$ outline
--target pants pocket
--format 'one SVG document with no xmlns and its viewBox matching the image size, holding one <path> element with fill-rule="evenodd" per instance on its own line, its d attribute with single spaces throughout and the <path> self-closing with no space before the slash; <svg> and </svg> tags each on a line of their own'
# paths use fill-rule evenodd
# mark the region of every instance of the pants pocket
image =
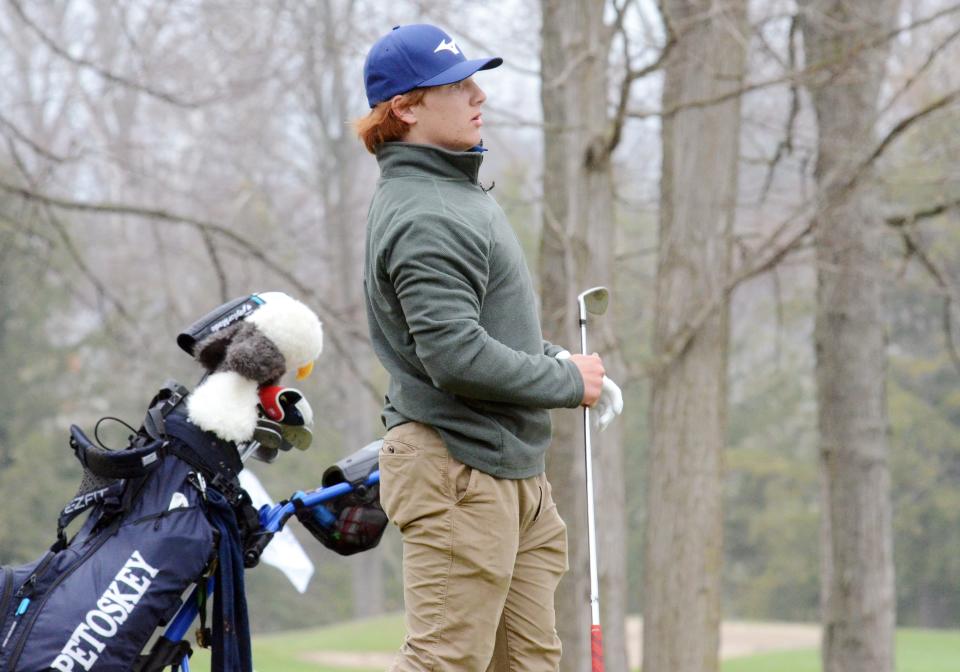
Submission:
<svg viewBox="0 0 960 672">
<path fill-rule="evenodd" d="M 417 461 L 418 453 L 416 447 L 406 443 L 385 439 L 381 447 L 379 458 L 380 482 L 380 499 L 381 505 L 389 520 L 399 525 L 398 518 L 397 503 L 404 490 L 409 487 L 413 465 Z"/>
<path fill-rule="evenodd" d="M 411 523 L 440 514 L 451 506 L 447 477 L 448 456 L 435 431 L 425 426 L 405 426 L 401 437 L 392 438 L 390 432 L 385 436 L 379 458 L 381 504 L 388 518 L 402 531 Z"/>
<path fill-rule="evenodd" d="M 448 489 L 453 500 L 456 504 L 460 504 L 467 499 L 470 494 L 474 489 L 475 484 L 479 471 L 459 461 L 451 455 L 448 459 L 447 477 Z"/>
</svg>

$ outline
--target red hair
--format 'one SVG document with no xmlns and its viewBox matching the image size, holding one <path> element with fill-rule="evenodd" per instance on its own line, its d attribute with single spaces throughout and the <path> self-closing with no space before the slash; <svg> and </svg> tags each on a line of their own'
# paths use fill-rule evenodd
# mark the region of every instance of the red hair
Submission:
<svg viewBox="0 0 960 672">
<path fill-rule="evenodd" d="M 391 99 L 377 104 L 369 113 L 353 122 L 353 127 L 362 142 L 370 153 L 375 153 L 377 147 L 386 142 L 400 141 L 405 136 L 411 126 L 397 117 L 393 110 Z M 400 103 L 405 106 L 411 107 L 422 103 L 427 88 L 418 88 L 402 95 Z"/>
</svg>

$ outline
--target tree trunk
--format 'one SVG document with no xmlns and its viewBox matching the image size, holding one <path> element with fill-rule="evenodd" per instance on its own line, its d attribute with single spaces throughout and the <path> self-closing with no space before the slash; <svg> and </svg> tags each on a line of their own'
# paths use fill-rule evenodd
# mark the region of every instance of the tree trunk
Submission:
<svg viewBox="0 0 960 672">
<path fill-rule="evenodd" d="M 580 349 L 576 297 L 580 291 L 601 284 L 613 289 L 613 194 L 607 99 L 607 71 L 611 32 L 603 21 L 604 3 L 586 0 L 542 0 L 542 40 L 541 97 L 545 127 L 543 230 L 540 243 L 539 268 L 544 334 L 548 339 L 577 353 Z M 590 669 L 590 606 L 582 413 L 565 410 L 554 414 L 554 440 L 547 457 L 547 470 L 562 516 L 568 525 L 569 569 L 557 592 L 557 623 L 563 646 L 562 670 L 574 672 Z M 625 551 L 625 502 L 620 429 L 616 423 L 601 436 L 594 432 L 594 476 L 601 613 L 607 670 L 626 670 L 625 615 L 626 556 Z M 611 313 L 591 322 L 589 348 L 602 354 L 609 374 L 615 381 L 620 370 L 611 338 L 613 319 Z M 612 303 L 619 299 L 612 291 Z"/>
<path fill-rule="evenodd" d="M 895 617 L 887 407 L 885 391 L 886 369 L 882 248 L 883 225 L 867 187 L 849 184 L 850 176 L 872 146 L 875 114 L 888 50 L 886 45 L 851 56 L 849 50 L 893 28 L 898 0 L 814 0 L 803 3 L 802 25 L 808 62 L 831 62 L 824 80 L 810 87 L 818 123 L 818 157 L 815 173 L 820 208 L 815 235 L 818 285 L 815 329 L 818 412 L 823 489 L 822 542 L 823 667 L 825 672 L 888 672 L 894 669 L 893 640 Z"/>
<path fill-rule="evenodd" d="M 643 663 L 644 672 L 710 672 L 718 669 L 721 604 L 723 450 L 726 427 L 729 304 L 725 300 L 683 352 L 657 372 L 652 382 L 651 417 L 651 451 L 648 470 L 648 517 L 645 549 Z M 731 262 L 731 235 L 736 206 L 741 101 L 736 97 L 722 104 L 682 110 L 664 117 L 660 231 L 654 324 L 654 356 L 664 357 L 674 336 L 704 303 L 713 300 L 727 281 Z M 667 0 L 664 11 L 679 39 L 666 65 L 662 106 L 669 110 L 688 101 L 716 97 L 741 86 L 745 65 L 745 1 L 733 0 L 720 7 L 707 0 Z"/>
<path fill-rule="evenodd" d="M 363 310 L 363 287 L 358 271 L 363 265 L 363 228 L 356 225 L 364 220 L 363 200 L 356 194 L 360 181 L 362 155 L 357 152 L 356 139 L 347 124 L 352 110 L 348 71 L 353 65 L 348 47 L 354 35 L 343 26 L 354 26 L 354 2 L 341 3 L 322 2 L 308 5 L 304 52 L 309 64 L 307 69 L 313 108 L 318 117 L 314 135 L 317 186 L 323 205 L 324 231 L 333 254 L 332 261 L 333 281 L 327 293 L 335 298 L 337 319 L 363 332 L 366 328 L 366 317 Z M 336 411 L 335 425 L 340 432 L 344 455 L 349 455 L 376 438 L 380 408 L 356 380 L 355 370 L 366 371 L 374 360 L 369 344 L 351 338 L 343 346 L 335 365 Z M 377 548 L 350 558 L 353 616 L 360 618 L 381 614 L 384 610 L 385 594 L 382 549 Z"/>
</svg>

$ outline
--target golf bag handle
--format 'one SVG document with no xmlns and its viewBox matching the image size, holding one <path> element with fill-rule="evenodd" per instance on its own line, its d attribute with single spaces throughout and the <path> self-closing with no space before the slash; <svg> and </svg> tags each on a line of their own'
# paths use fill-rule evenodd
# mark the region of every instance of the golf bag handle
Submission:
<svg viewBox="0 0 960 672">
<path fill-rule="evenodd" d="M 84 467 L 97 476 L 112 479 L 127 479 L 142 476 L 159 464 L 160 451 L 164 446 L 164 442 L 160 440 L 151 441 L 145 445 L 114 451 L 103 448 L 93 443 L 77 425 L 71 425 L 69 443 L 77 458 Z"/>
</svg>

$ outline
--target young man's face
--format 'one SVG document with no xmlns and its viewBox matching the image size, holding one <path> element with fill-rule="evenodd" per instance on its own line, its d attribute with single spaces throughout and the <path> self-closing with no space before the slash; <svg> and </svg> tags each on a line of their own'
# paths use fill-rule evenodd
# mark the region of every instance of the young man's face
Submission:
<svg viewBox="0 0 960 672">
<path fill-rule="evenodd" d="M 421 103 L 406 109 L 401 118 L 412 126 L 404 140 L 408 142 L 436 145 L 454 151 L 466 151 L 480 143 L 482 126 L 481 107 L 486 98 L 485 94 L 471 77 L 452 84 L 431 88 L 427 90 Z"/>
</svg>

